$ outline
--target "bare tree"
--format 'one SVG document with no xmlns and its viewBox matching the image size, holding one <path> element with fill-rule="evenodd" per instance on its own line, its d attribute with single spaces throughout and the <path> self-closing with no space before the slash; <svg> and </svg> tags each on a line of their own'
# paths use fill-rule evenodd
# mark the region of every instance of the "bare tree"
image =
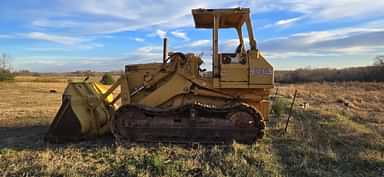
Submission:
<svg viewBox="0 0 384 177">
<path fill-rule="evenodd" d="M 14 73 L 11 72 L 10 57 L 10 56 L 4 53 L 0 55 L 0 81 L 13 80 L 14 80 Z"/>
<path fill-rule="evenodd" d="M 384 66 L 384 55 L 378 55 L 380 56 L 376 56 L 375 59 L 374 65 L 379 66 Z"/>
<path fill-rule="evenodd" d="M 4 53 L 3 52 L 0 56 L 0 69 L 7 70 L 11 70 L 11 66 L 10 62 L 11 58 L 8 54 Z"/>
</svg>

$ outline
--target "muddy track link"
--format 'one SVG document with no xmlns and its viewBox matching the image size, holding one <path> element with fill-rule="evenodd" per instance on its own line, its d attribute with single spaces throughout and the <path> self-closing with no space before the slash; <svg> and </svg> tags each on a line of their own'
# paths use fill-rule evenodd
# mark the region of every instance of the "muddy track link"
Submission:
<svg viewBox="0 0 384 177">
<path fill-rule="evenodd" d="M 196 104 L 190 104 L 172 109 L 165 109 L 153 108 L 140 105 L 126 105 L 119 108 L 113 117 L 112 122 L 112 132 L 116 139 L 117 143 L 122 144 L 128 144 L 132 142 L 147 143 L 155 143 L 162 142 L 166 143 L 185 144 L 195 143 L 210 144 L 228 144 L 234 141 L 241 143 L 248 144 L 254 143 L 257 139 L 262 137 L 265 125 L 259 112 L 254 108 L 245 104 L 237 104 L 222 108 L 214 108 Z"/>
</svg>

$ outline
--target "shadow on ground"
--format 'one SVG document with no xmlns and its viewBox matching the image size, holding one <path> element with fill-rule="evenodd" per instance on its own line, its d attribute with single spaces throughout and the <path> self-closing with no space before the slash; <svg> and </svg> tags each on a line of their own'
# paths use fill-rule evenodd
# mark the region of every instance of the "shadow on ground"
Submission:
<svg viewBox="0 0 384 177">
<path fill-rule="evenodd" d="M 92 146 L 98 147 L 103 146 L 110 147 L 114 145 L 114 143 L 112 135 L 108 135 L 103 137 L 86 141 L 72 142 L 67 143 L 63 144 L 55 144 L 49 143 L 44 140 L 45 134 L 48 131 L 49 125 L 41 124 L 36 125 L 30 125 L 10 127 L 0 127 L 0 149 L 4 149 L 4 148 L 16 150 L 41 150 L 47 148 L 64 148 L 70 145 L 78 145 L 83 147 Z"/>
</svg>

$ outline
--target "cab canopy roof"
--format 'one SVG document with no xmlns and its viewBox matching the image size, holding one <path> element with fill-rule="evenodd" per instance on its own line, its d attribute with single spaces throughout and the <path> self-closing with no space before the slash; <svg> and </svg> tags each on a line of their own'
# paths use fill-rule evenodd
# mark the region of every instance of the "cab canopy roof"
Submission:
<svg viewBox="0 0 384 177">
<path fill-rule="evenodd" d="M 192 12 L 194 19 L 196 29 L 197 28 L 213 28 L 214 24 L 214 17 L 216 16 L 220 16 L 219 24 L 219 28 L 240 28 L 243 24 L 247 18 L 249 18 L 250 9 L 248 8 L 232 8 L 230 9 L 193 9 Z"/>
</svg>

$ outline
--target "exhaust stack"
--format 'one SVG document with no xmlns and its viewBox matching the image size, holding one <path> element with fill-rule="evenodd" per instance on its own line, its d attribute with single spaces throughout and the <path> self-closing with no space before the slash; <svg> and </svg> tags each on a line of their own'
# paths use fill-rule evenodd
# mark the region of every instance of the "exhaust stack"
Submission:
<svg viewBox="0 0 384 177">
<path fill-rule="evenodd" d="M 167 38 L 164 38 L 163 41 L 163 64 L 167 63 L 166 62 L 166 60 L 168 56 L 168 49 Z"/>
</svg>

